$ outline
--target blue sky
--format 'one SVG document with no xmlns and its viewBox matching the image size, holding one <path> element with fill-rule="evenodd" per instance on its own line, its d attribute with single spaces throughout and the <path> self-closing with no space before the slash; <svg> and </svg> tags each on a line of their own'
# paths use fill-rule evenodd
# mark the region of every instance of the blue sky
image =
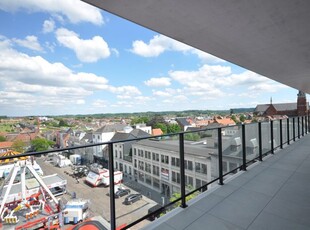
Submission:
<svg viewBox="0 0 310 230">
<path fill-rule="evenodd" d="M 35 0 L 0 0 L 0 115 L 16 116 L 37 115 L 86 114 L 100 113 L 133 112 L 202 109 L 225 109 L 245 107 L 254 107 L 258 104 L 269 103 L 271 96 L 274 103 L 295 102 L 297 91 L 291 88 L 186 45 L 76 0 L 45 0 L 44 2 Z"/>
</svg>

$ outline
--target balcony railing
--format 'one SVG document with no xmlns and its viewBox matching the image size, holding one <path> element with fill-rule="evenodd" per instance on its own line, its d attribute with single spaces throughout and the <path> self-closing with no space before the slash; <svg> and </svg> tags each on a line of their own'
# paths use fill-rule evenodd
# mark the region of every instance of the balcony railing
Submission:
<svg viewBox="0 0 310 230">
<path fill-rule="evenodd" d="M 70 181 L 70 178 L 63 174 L 63 169 L 57 168 L 42 160 L 52 153 L 69 151 L 73 152 L 77 151 L 82 155 L 89 157 L 97 146 L 108 145 L 107 156 L 102 155 L 108 163 L 105 167 L 109 168 L 109 187 L 93 188 L 85 184 L 77 185 L 68 181 L 68 187 L 69 193 L 75 192 L 70 190 L 86 191 L 85 198 L 92 199 L 90 208 L 93 214 L 101 216 L 109 222 L 110 229 L 116 229 L 119 225 L 121 229 L 138 228 L 149 223 L 149 220 L 176 207 L 186 208 L 188 199 L 206 190 L 216 184 L 223 185 L 225 178 L 241 170 L 246 171 L 248 166 L 257 161 L 262 161 L 265 155 L 274 154 L 275 150 L 280 149 L 310 132 L 309 115 L 291 118 L 231 126 L 212 128 L 208 128 L 190 132 L 183 132 L 152 137 L 146 137 L 92 144 L 81 146 L 39 152 L 23 153 L 18 156 L 33 156 L 44 165 L 43 170 L 50 168 Z M 116 198 L 115 193 L 117 188 L 113 186 L 115 180 L 114 176 L 116 171 L 122 171 L 124 175 L 122 186 L 131 189 L 131 193 L 142 193 L 144 202 L 140 200 L 133 205 L 126 205 L 124 198 Z M 123 143 L 131 143 L 131 148 L 127 155 L 122 152 L 122 157 L 116 157 L 121 153 L 115 154 L 115 145 Z M 1 160 L 16 158 L 17 156 L 0 157 Z M 158 203 L 156 210 L 152 209 Z M 124 200 L 122 204 L 120 199 Z"/>
</svg>

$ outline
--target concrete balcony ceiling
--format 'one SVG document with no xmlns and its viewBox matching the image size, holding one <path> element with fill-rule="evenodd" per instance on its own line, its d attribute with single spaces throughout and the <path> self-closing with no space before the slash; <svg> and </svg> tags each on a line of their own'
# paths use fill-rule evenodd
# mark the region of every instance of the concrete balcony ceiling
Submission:
<svg viewBox="0 0 310 230">
<path fill-rule="evenodd" d="M 295 0 L 251 1 L 243 0 L 237 1 L 209 0 L 92 0 L 84 0 L 84 1 L 109 12 L 179 41 L 255 72 L 264 76 L 310 94 L 310 1 L 306 0 Z"/>
</svg>

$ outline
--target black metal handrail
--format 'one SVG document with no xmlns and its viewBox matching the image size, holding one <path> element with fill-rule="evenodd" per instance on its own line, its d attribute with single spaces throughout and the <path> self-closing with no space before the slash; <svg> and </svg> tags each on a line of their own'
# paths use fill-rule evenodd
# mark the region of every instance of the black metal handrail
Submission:
<svg viewBox="0 0 310 230">
<path fill-rule="evenodd" d="M 245 128 L 246 124 L 241 124 L 242 136 L 242 164 L 226 173 L 223 173 L 223 166 L 222 133 L 222 129 L 234 127 L 241 127 L 238 125 L 224 127 L 206 128 L 193 131 L 188 131 L 171 134 L 167 134 L 150 137 L 142 137 L 123 140 L 104 142 L 58 149 L 48 150 L 47 151 L 23 153 L 19 155 L 0 157 L 0 160 L 10 159 L 19 157 L 30 156 L 44 155 L 49 153 L 79 149 L 104 145 L 108 145 L 109 155 L 109 164 L 110 186 L 110 221 L 111 229 L 116 229 L 115 201 L 114 186 L 114 169 L 113 148 L 113 144 L 129 142 L 150 139 L 163 138 L 178 134 L 179 140 L 179 146 L 181 190 L 181 197 L 165 205 L 156 212 L 164 210 L 180 201 L 181 201 L 181 208 L 187 208 L 186 197 L 193 194 L 198 191 L 204 190 L 209 185 L 217 181 L 221 185 L 223 185 L 223 178 L 228 175 L 237 170 L 246 170 L 248 164 L 258 161 L 262 161 L 264 155 L 273 154 L 275 149 L 279 147 L 282 148 L 284 144 L 290 145 L 290 141 L 294 141 L 310 131 L 310 126 L 309 124 L 310 118 L 309 114 L 308 116 L 297 117 L 297 134 L 296 136 L 295 123 L 295 117 L 292 118 L 280 119 L 280 129 L 279 133 L 280 137 L 280 144 L 274 147 L 274 124 L 272 120 L 270 122 L 270 150 L 263 152 L 262 141 L 262 123 L 266 122 L 257 122 L 258 128 L 258 144 L 259 152 L 258 156 L 248 161 L 246 158 L 246 135 Z M 184 135 L 190 133 L 194 133 L 208 131 L 217 129 L 218 141 L 218 162 L 219 176 L 210 181 L 198 188 L 186 193 L 185 186 L 185 170 L 184 147 Z M 146 219 L 147 218 L 152 216 L 155 212 L 149 214 L 148 214 L 129 224 L 122 229 L 127 229 Z M 283 143 L 283 132 L 282 121 L 285 120 L 287 124 L 286 134 L 288 139 Z M 292 124 L 292 130 L 293 134 L 291 138 L 290 132 L 291 128 L 290 124 Z"/>
</svg>

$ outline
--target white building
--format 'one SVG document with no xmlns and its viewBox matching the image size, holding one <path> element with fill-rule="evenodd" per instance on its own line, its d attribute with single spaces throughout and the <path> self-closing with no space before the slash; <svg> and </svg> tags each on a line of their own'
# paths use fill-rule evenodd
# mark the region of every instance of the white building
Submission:
<svg viewBox="0 0 310 230">
<path fill-rule="evenodd" d="M 134 179 L 133 175 L 132 146 L 133 143 L 136 143 L 136 141 L 126 141 L 128 142 L 123 142 L 117 143 L 113 145 L 114 163 L 114 167 L 119 170 L 123 172 L 125 177 L 129 177 L 130 179 Z M 129 133 L 121 133 L 119 132 L 115 134 L 111 141 L 115 141 L 132 139 L 142 137 L 150 137 L 151 135 L 139 129 L 134 129 Z"/>
<path fill-rule="evenodd" d="M 94 144 L 97 143 L 107 142 L 110 141 L 115 134 L 115 133 L 119 131 L 123 131 L 126 126 L 127 125 L 121 124 L 114 124 L 112 125 L 106 125 L 92 133 L 92 141 Z M 107 147 L 107 145 L 100 145 L 94 147 L 94 156 L 98 157 L 99 158 L 103 158 L 108 159 L 108 156 L 107 151 L 105 151 Z"/>
<path fill-rule="evenodd" d="M 151 135 L 152 135 L 152 127 L 151 126 L 147 126 L 144 124 L 136 124 L 134 127 L 135 129 L 139 129 Z"/>
<path fill-rule="evenodd" d="M 150 188 L 169 196 L 175 192 L 180 192 L 180 170 L 179 147 L 179 142 L 172 140 L 159 141 L 151 140 L 142 140 L 132 145 L 133 153 L 133 160 L 134 176 L 137 181 Z M 194 142 L 185 141 L 185 181 L 187 188 L 198 188 L 204 185 L 212 179 L 211 172 L 211 167 L 210 154 L 213 150 L 209 149 L 206 145 L 201 144 L 191 145 Z"/>
</svg>

